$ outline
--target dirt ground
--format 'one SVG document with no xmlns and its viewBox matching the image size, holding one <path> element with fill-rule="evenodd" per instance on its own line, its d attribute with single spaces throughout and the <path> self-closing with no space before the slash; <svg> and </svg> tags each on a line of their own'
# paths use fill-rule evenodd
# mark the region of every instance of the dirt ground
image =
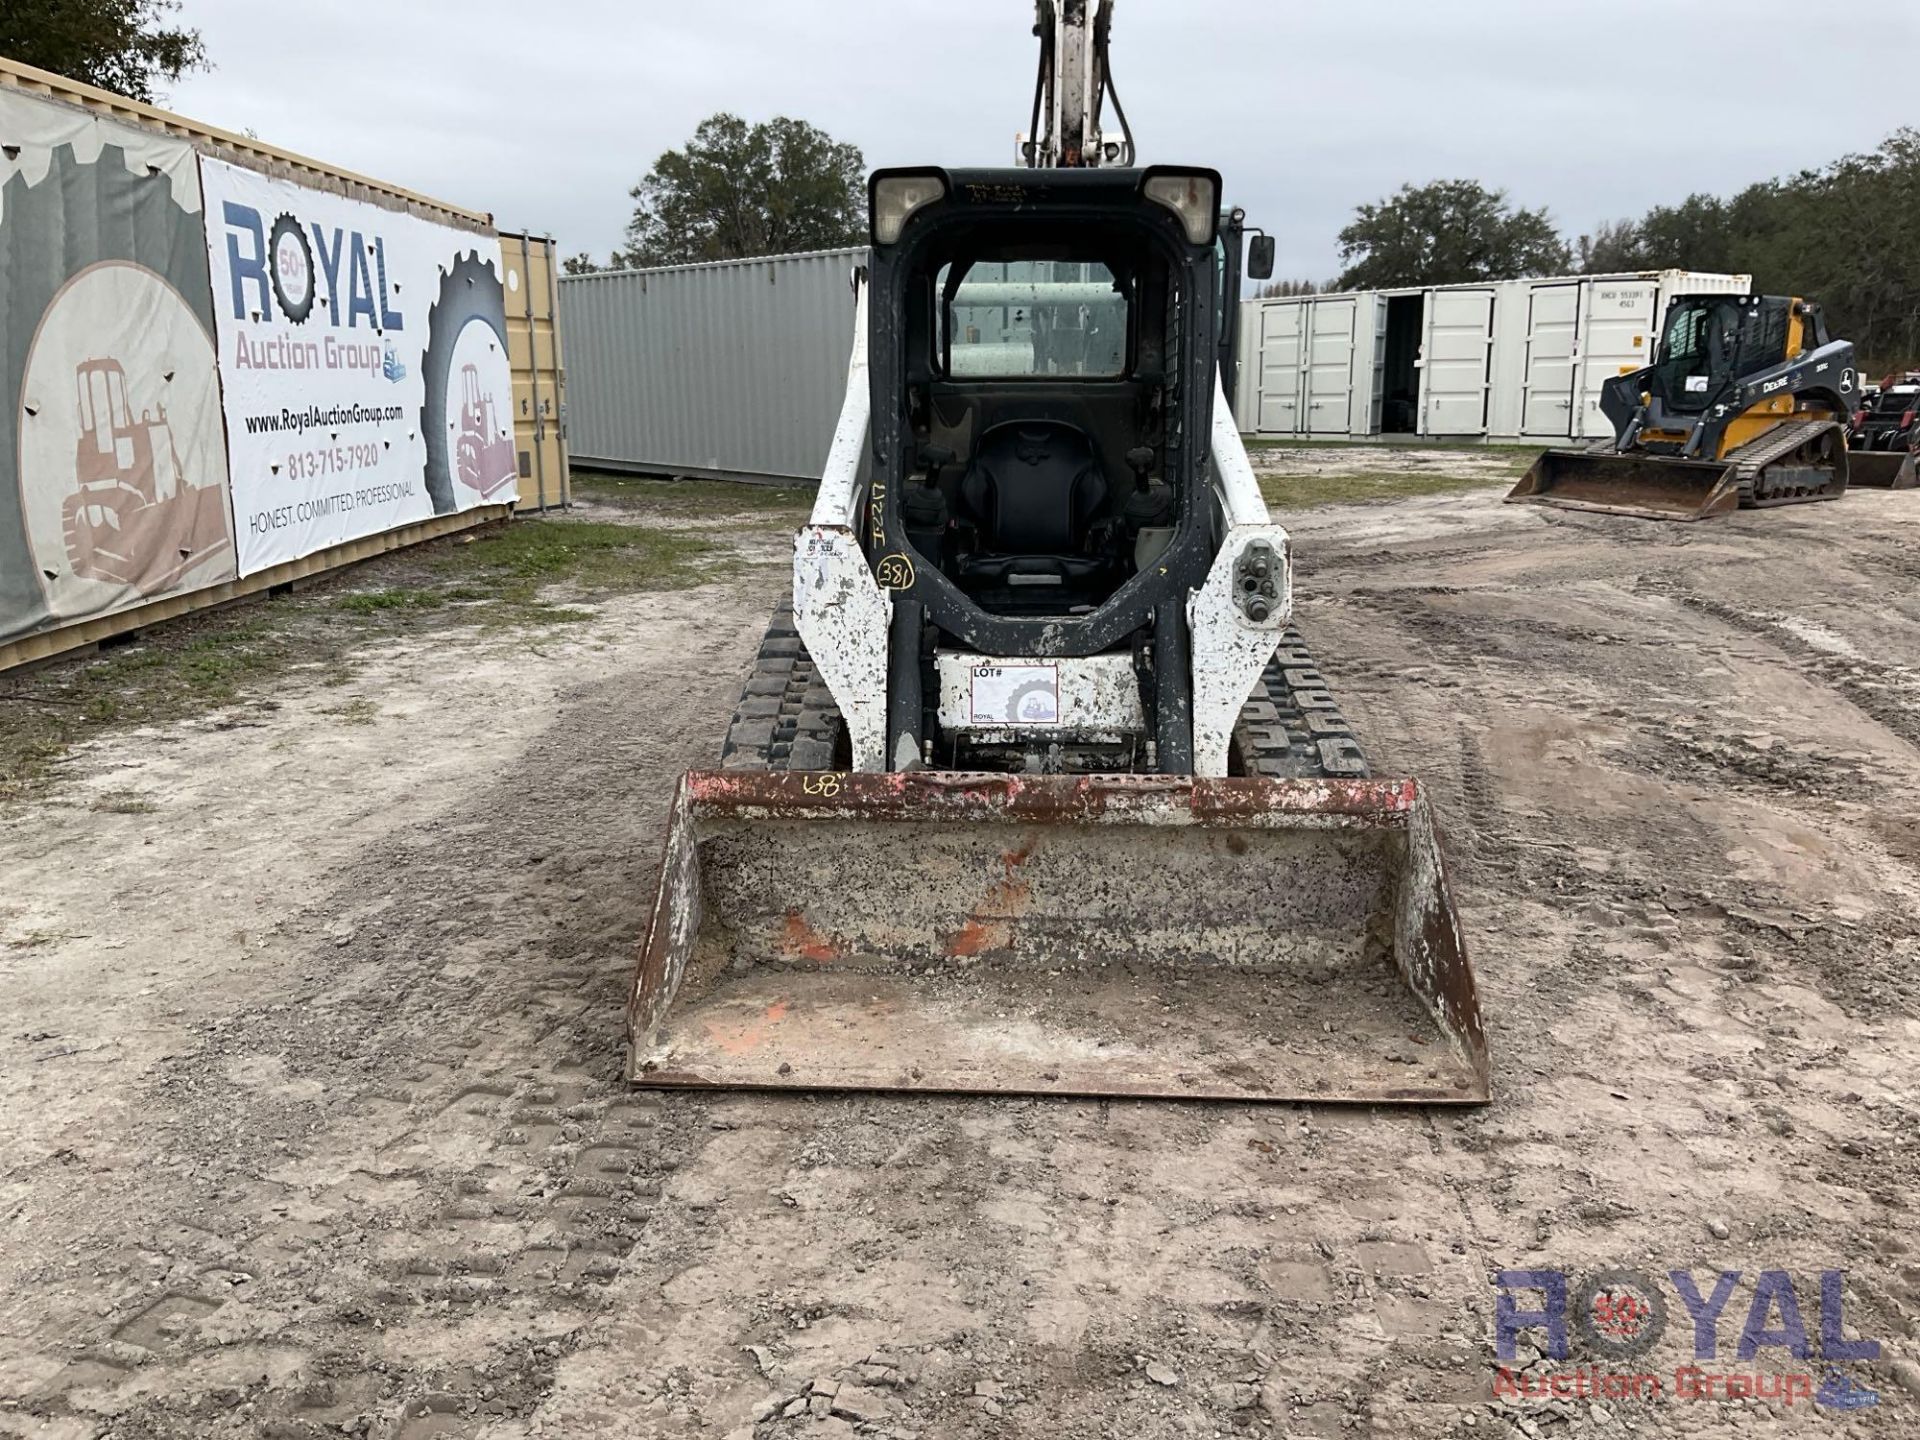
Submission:
<svg viewBox="0 0 1920 1440">
<path fill-rule="evenodd" d="M 1494 445 L 1470 448 L 1417 445 L 1396 446 L 1268 441 L 1253 443 L 1249 453 L 1256 474 L 1270 503 L 1288 510 L 1335 503 L 1408 499 L 1460 491 L 1480 483 L 1514 482 L 1539 454 L 1538 450 Z"/>
<path fill-rule="evenodd" d="M 1537 451 L 1520 452 L 1504 445 L 1470 449 L 1426 445 L 1386 446 L 1367 444 L 1330 444 L 1279 442 L 1255 446 L 1251 454 L 1257 474 L 1290 477 L 1359 476 L 1387 473 L 1432 475 L 1452 481 L 1505 478 L 1524 466 Z"/>
<path fill-rule="evenodd" d="M 698 587 L 602 599 L 590 619 L 532 633 L 452 626 L 370 642 L 343 683 L 288 672 L 208 714 L 100 734 L 57 763 L 46 789 L 7 807 L 0 843 L 0 1436 L 82 1437 L 775 1437 L 1620 1436 L 1920 1435 L 1920 495 L 1877 494 L 1682 527 L 1501 505 L 1485 483 L 1446 495 L 1295 511 L 1299 621 L 1380 773 L 1415 773 L 1434 794 L 1489 1023 L 1497 1100 L 1475 1112 L 1000 1100 L 651 1095 L 620 1084 L 623 986 L 646 914 L 668 789 L 682 769 L 709 762 L 786 568 L 776 515 Z M 1882 1356 L 1839 1367 L 1879 1403 L 1854 1409 L 1754 1400 L 1496 1396 L 1496 1273 L 1543 1270 L 1741 1273 L 1705 1373 L 1821 1376 L 1821 1270 L 1842 1270 L 1846 1336 L 1878 1340 Z M 1670 1324 L 1646 1358 L 1610 1366 L 1674 1377 L 1695 1330 L 1669 1288 Z M 1751 1359 L 1734 1351 L 1758 1281 L 1775 1339 Z M 1814 1353 L 1783 1349 L 1794 1322 L 1765 1271 L 1786 1272 Z M 1514 1369 L 1575 1372 L 1523 1348 Z"/>
</svg>

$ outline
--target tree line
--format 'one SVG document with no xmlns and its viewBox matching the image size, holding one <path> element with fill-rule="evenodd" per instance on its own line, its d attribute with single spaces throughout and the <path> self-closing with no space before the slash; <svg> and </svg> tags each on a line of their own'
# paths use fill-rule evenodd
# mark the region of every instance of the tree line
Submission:
<svg viewBox="0 0 1920 1440">
<path fill-rule="evenodd" d="M 1331 280 L 1281 279 L 1261 287 L 1263 296 L 1476 282 L 1536 275 L 1677 269 L 1752 274 L 1757 292 L 1806 296 L 1824 303 L 1833 333 L 1853 340 L 1867 369 L 1894 368 L 1920 358 L 1920 131 L 1902 128 L 1872 151 L 1846 156 L 1824 167 L 1751 185 L 1730 196 L 1696 193 L 1567 239 L 1546 209 L 1515 205 L 1505 192 L 1465 178 L 1404 185 L 1391 196 L 1359 205 L 1338 238 L 1343 271 Z M 704 120 L 685 149 L 666 152 L 630 193 L 636 204 L 625 247 L 609 257 L 612 266 L 648 266 L 857 245 L 863 240 L 863 158 L 859 150 L 801 121 L 781 117 L 756 125 L 723 113 Z M 567 260 L 569 274 L 606 267 L 582 253 Z"/>
<path fill-rule="evenodd" d="M 1797 295 L 1822 302 L 1832 334 L 1852 340 L 1868 373 L 1907 367 L 1920 360 L 1920 131 L 1902 128 L 1872 151 L 1843 157 L 1823 167 L 1753 184 L 1727 197 L 1697 192 L 1674 203 L 1653 206 L 1644 216 L 1605 222 L 1570 243 L 1560 235 L 1547 210 L 1515 207 L 1504 193 L 1464 179 L 1405 186 L 1392 197 L 1360 206 L 1339 237 L 1343 273 L 1320 287 L 1309 281 L 1278 282 L 1267 293 L 1314 293 L 1316 289 L 1393 288 L 1573 273 L 1594 274 L 1671 268 L 1752 275 L 1756 293 Z"/>
<path fill-rule="evenodd" d="M 1903 127 L 1870 152 L 1848 155 L 1823 167 L 1752 185 L 1727 198 L 1695 193 L 1675 205 L 1654 207 L 1643 218 L 1604 225 L 1579 241 L 1579 259 L 1587 272 L 1674 267 L 1753 274 L 1756 292 L 1801 295 L 1823 303 L 1832 334 L 1852 340 L 1867 372 L 1903 368 L 1920 359 L 1920 131 Z"/>
<path fill-rule="evenodd" d="M 1666 269 L 1750 273 L 1760 293 L 1801 295 L 1824 303 L 1832 333 L 1852 340 L 1869 373 L 1920 363 L 1920 130 L 1903 127 L 1872 150 L 1722 196 L 1701 192 L 1650 209 L 1643 217 L 1608 221 L 1568 243 L 1546 209 L 1515 206 L 1505 192 L 1465 179 L 1436 180 L 1360 206 L 1338 236 L 1343 272 L 1330 281 L 1280 280 L 1261 287 L 1266 296 L 1461 283 L 1541 275 Z M 864 159 L 860 150 L 805 122 L 781 116 L 756 125 L 724 112 L 702 122 L 685 148 L 665 152 L 629 194 L 636 203 L 623 248 L 602 263 L 581 252 L 566 259 L 567 272 L 685 263 L 857 245 L 864 239 Z M 179 0 L 10 0 L 0 7 L 0 53 L 139 99 L 158 99 L 160 85 L 208 63 L 198 31 L 173 23 Z"/>
</svg>

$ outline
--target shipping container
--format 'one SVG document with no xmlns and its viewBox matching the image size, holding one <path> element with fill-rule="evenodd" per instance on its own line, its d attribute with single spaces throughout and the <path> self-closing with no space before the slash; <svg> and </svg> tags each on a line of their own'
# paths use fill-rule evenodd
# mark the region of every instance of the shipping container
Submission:
<svg viewBox="0 0 1920 1440">
<path fill-rule="evenodd" d="M 1242 302 L 1241 375 L 1234 410 L 1244 431 L 1278 437 L 1367 439 L 1382 437 L 1479 438 L 1513 441 L 1595 439 L 1613 434 L 1598 405 L 1605 380 L 1648 364 L 1668 300 L 1684 293 L 1749 293 L 1750 276 L 1670 270 L 1262 299 Z"/>
<path fill-rule="evenodd" d="M 502 231 L 500 236 L 509 359 L 513 380 L 513 412 L 518 480 L 517 511 L 543 510 L 570 504 L 569 461 L 566 428 L 567 412 L 562 344 L 556 321 L 558 260 L 553 237 Z"/>
<path fill-rule="evenodd" d="M 634 472 L 779 482 L 818 480 L 842 403 L 855 309 L 852 273 L 867 257 L 862 248 L 564 277 L 558 283 L 560 321 L 570 356 L 568 438 L 576 465 Z"/>
</svg>

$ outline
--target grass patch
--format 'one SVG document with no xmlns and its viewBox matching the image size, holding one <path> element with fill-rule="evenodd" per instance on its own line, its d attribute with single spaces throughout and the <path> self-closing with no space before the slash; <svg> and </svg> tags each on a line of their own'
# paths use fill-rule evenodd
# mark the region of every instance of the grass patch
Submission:
<svg viewBox="0 0 1920 1440">
<path fill-rule="evenodd" d="M 1299 509 L 1332 504 L 1378 502 L 1459 492 L 1510 483 L 1498 476 L 1469 476 L 1434 473 L 1375 472 L 1355 474 L 1305 476 L 1261 476 L 1260 487 L 1270 507 L 1281 510 Z"/>
<path fill-rule="evenodd" d="M 54 931 L 36 930 L 27 933 L 19 938 L 8 942 L 9 948 L 18 949 L 35 949 L 58 943 L 65 940 L 88 938 L 84 936 Z"/>
<path fill-rule="evenodd" d="M 434 568 L 453 582 L 448 593 L 514 605 L 566 622 L 583 617 L 583 613 L 536 604 L 540 587 L 563 582 L 589 595 L 687 587 L 709 578 L 705 560 L 719 548 L 706 538 L 674 531 L 659 531 L 628 524 L 559 519 L 519 520 L 447 547 L 434 557 Z"/>
<path fill-rule="evenodd" d="M 372 725 L 379 716 L 379 708 L 371 699 L 360 697 L 336 706 L 322 708 L 321 713 L 335 719 L 340 723 L 348 725 Z"/>
<path fill-rule="evenodd" d="M 518 608 L 517 613 L 525 617 L 529 623 L 562 625 L 587 622 L 597 618 L 597 612 L 576 606 L 557 605 L 534 602 Z"/>
<path fill-rule="evenodd" d="M 109 729 L 163 722 L 206 712 L 235 701 L 281 675 L 297 654 L 286 642 L 278 617 L 240 616 L 230 612 L 194 618 L 156 631 L 156 637 L 0 680 L 0 800 L 25 795 L 44 781 L 52 765 L 71 747 Z M 111 793 L 95 802 L 94 808 L 114 813 L 144 813 L 115 807 Z"/>
<path fill-rule="evenodd" d="M 158 808 L 152 801 L 136 792 L 124 790 L 102 792 L 93 801 L 89 809 L 99 813 L 131 815 L 152 813 Z"/>
<path fill-rule="evenodd" d="M 1431 453 L 1506 454 L 1536 456 L 1548 446 L 1547 442 L 1530 443 L 1457 441 L 1423 441 L 1412 443 L 1385 436 L 1353 440 L 1242 436 L 1243 442 L 1248 450 L 1302 449 L 1327 450 L 1387 449 L 1417 454 Z"/>
<path fill-rule="evenodd" d="M 45 787 L 59 758 L 75 746 L 113 729 L 178 721 L 263 696 L 296 665 L 323 688 L 348 684 L 357 669 L 357 654 L 372 639 L 459 628 L 530 633 L 596 619 L 587 602 L 613 594 L 690 586 L 710 579 L 725 548 L 696 533 L 643 526 L 589 522 L 563 516 L 519 520 L 386 555 L 281 598 L 260 597 L 160 626 L 121 645 L 0 678 L 0 801 L 22 798 Z M 368 700 L 338 703 L 324 713 L 346 725 L 370 724 L 378 712 Z"/>
<path fill-rule="evenodd" d="M 667 515 L 695 517 L 753 512 L 805 514 L 812 508 L 816 488 L 812 485 L 775 485 L 700 479 L 664 479 L 623 475 L 589 470 L 572 471 L 572 490 L 578 499 Z"/>
<path fill-rule="evenodd" d="M 401 586 L 344 595 L 334 602 L 336 608 L 355 614 L 367 615 L 390 611 L 435 609 L 448 603 L 451 597 L 444 591 L 418 587 Z"/>
</svg>

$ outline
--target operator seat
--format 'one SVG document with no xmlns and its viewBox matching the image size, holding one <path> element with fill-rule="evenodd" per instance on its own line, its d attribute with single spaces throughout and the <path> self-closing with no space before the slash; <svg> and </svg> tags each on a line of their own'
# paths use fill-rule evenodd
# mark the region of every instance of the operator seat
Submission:
<svg viewBox="0 0 1920 1440">
<path fill-rule="evenodd" d="M 1094 590 L 1104 591 L 1115 562 L 1110 556 L 1088 553 L 1088 536 L 1109 495 L 1109 485 L 1088 435 L 1064 420 L 1007 420 L 984 431 L 958 490 L 962 506 L 978 529 L 979 549 L 961 559 L 957 579 L 971 593 L 1017 590 L 1036 603 L 1090 599 Z"/>
</svg>

